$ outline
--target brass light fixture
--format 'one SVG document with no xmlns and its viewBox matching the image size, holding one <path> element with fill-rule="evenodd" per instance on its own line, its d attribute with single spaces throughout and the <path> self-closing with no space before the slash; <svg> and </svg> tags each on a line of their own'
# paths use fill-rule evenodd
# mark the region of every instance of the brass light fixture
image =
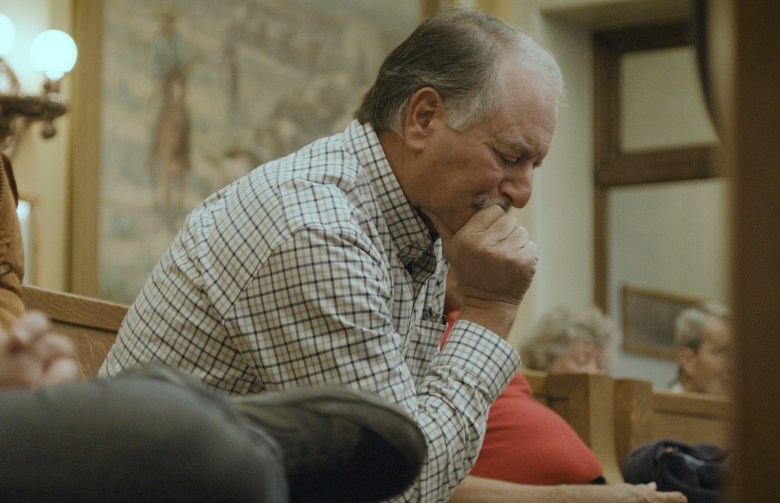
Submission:
<svg viewBox="0 0 780 503">
<path fill-rule="evenodd" d="M 6 59 L 15 41 L 16 31 L 13 22 L 0 12 L 0 150 L 11 158 L 29 124 L 36 121 L 43 121 L 42 136 L 48 139 L 56 134 L 53 120 L 65 113 L 67 109 L 59 89 L 60 80 L 74 67 L 77 57 L 77 48 L 72 38 L 64 32 L 57 30 L 47 30 L 36 36 L 30 47 L 30 57 L 33 68 L 45 76 L 41 95 L 29 95 L 22 92 L 19 80 Z"/>
</svg>

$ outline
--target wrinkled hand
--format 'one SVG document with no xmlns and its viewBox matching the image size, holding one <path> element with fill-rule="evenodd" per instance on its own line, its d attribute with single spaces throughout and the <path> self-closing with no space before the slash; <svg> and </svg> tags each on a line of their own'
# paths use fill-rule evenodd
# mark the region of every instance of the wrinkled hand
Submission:
<svg viewBox="0 0 780 503">
<path fill-rule="evenodd" d="M 536 270 L 538 260 L 536 246 L 529 238 L 528 231 L 520 226 L 512 215 L 495 205 L 477 211 L 461 229 L 454 233 L 436 215 L 426 212 L 442 239 L 444 254 L 458 280 L 458 289 L 462 303 L 460 317 L 480 324 L 505 338 L 508 334 L 521 301 L 530 285 Z"/>
<path fill-rule="evenodd" d="M 22 315 L 7 332 L 0 328 L 0 388 L 19 387 L 32 388 L 47 384 L 57 384 L 74 380 L 78 377 L 79 369 L 75 356 L 75 350 L 71 341 L 64 336 L 50 332 L 49 321 L 40 313 L 33 312 Z"/>
<path fill-rule="evenodd" d="M 604 501 L 627 503 L 686 503 L 687 499 L 681 492 L 667 492 L 657 491 L 655 482 L 647 484 L 628 484 L 624 483 L 614 484 L 610 484 L 601 487 L 609 488 L 611 493 L 609 499 Z"/>
</svg>

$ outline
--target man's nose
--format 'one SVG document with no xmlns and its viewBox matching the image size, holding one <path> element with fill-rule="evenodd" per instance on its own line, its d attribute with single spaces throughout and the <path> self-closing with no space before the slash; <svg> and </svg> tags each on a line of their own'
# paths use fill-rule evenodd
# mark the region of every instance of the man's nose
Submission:
<svg viewBox="0 0 780 503">
<path fill-rule="evenodd" d="M 510 199 L 512 206 L 516 208 L 521 208 L 525 207 L 531 198 L 532 190 L 532 181 L 534 166 L 530 161 L 507 171 L 507 175 L 505 179 L 499 187 L 499 191 L 506 197 Z"/>
</svg>

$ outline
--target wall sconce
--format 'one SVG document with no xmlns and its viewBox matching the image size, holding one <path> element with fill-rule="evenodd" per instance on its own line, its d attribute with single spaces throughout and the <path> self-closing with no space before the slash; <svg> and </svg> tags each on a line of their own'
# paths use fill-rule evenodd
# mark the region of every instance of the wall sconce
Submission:
<svg viewBox="0 0 780 503">
<path fill-rule="evenodd" d="M 0 13 L 0 150 L 11 158 L 29 124 L 36 121 L 43 121 L 42 134 L 43 138 L 52 138 L 56 133 L 53 121 L 67 111 L 62 95 L 59 92 L 60 80 L 74 67 L 77 57 L 77 48 L 73 40 L 67 33 L 57 30 L 47 30 L 36 36 L 30 47 L 30 55 L 33 68 L 44 75 L 42 95 L 29 95 L 22 93 L 18 79 L 5 58 L 13 47 L 16 32 L 13 22 L 6 16 Z"/>
</svg>

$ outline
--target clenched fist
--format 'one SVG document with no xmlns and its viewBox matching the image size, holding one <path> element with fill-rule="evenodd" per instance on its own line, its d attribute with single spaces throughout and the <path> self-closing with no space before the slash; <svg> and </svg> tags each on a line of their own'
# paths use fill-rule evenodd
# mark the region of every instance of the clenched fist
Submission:
<svg viewBox="0 0 780 503">
<path fill-rule="evenodd" d="M 508 335 L 523 297 L 530 285 L 536 270 L 538 260 L 536 246 L 529 238 L 528 231 L 520 226 L 512 215 L 496 204 L 477 211 L 463 227 L 454 233 L 434 214 L 426 212 L 442 239 L 444 254 L 458 280 L 458 291 L 462 302 L 460 318 L 477 323 L 506 339 Z"/>
</svg>

